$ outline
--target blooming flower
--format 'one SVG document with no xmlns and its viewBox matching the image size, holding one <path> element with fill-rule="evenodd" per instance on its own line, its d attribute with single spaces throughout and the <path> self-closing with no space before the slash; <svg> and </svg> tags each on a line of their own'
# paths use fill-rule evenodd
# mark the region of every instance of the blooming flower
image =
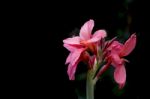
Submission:
<svg viewBox="0 0 150 99">
<path fill-rule="evenodd" d="M 94 21 L 92 20 L 87 21 L 82 27 L 81 27 L 79 36 L 77 36 L 63 40 L 64 44 L 64 47 L 68 49 L 70 52 L 70 53 L 66 60 L 66 64 L 69 64 L 67 74 L 68 72 L 69 78 L 70 80 L 74 80 L 75 77 L 74 76 L 76 71 L 77 65 L 81 60 L 90 59 L 88 53 L 84 51 L 90 51 L 94 54 L 98 53 L 97 52 L 97 48 L 96 43 L 98 43 L 102 38 L 106 37 L 106 32 L 104 30 L 100 30 L 96 31 L 92 36 L 92 32 L 94 25 Z"/>
<path fill-rule="evenodd" d="M 126 77 L 126 72 L 124 64 L 126 60 L 122 57 L 129 55 L 135 47 L 136 43 L 136 35 L 134 34 L 132 34 L 130 38 L 126 41 L 124 45 L 118 42 L 119 41 L 114 41 L 107 49 L 108 52 L 110 52 L 107 57 L 107 60 L 112 62 L 110 63 L 115 67 L 114 76 L 115 81 L 118 83 L 120 88 L 121 88 L 125 85 Z M 105 68 L 104 66 L 103 68 Z"/>
<path fill-rule="evenodd" d="M 93 48 L 93 44 L 97 42 L 102 38 L 106 37 L 106 32 L 104 30 L 100 30 L 96 31 L 92 36 L 91 32 L 92 34 L 92 30 L 94 26 L 94 21 L 92 20 L 87 21 L 82 27 L 81 27 L 79 36 L 71 37 L 73 38 L 68 38 L 62 41 L 66 44 L 70 44 L 68 45 L 76 46 L 80 47 L 81 46 L 85 48 L 89 48 L 90 50 L 94 52 L 96 50 Z"/>
</svg>

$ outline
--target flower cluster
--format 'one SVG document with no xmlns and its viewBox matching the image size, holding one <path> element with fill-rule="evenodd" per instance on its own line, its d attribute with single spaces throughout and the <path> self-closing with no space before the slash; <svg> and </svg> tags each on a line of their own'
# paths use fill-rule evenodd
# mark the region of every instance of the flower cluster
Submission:
<svg viewBox="0 0 150 99">
<path fill-rule="evenodd" d="M 115 67 L 114 68 L 114 80 L 118 83 L 120 88 L 121 88 L 125 85 L 126 79 L 126 74 L 125 65 L 124 67 L 125 62 L 129 62 L 127 60 L 122 57 L 129 55 L 135 47 L 136 43 L 136 35 L 134 34 L 132 34 L 128 40 L 123 44 L 117 41 L 115 37 L 111 40 L 105 41 L 107 34 L 105 30 L 98 30 L 94 33 L 92 35 L 92 31 L 94 26 L 94 22 L 93 20 L 89 20 L 81 27 L 80 31 L 79 36 L 77 36 L 69 38 L 63 40 L 64 46 L 64 47 L 70 51 L 70 53 L 67 58 L 66 60 L 66 64 L 69 64 L 67 72 L 70 80 L 74 80 L 75 78 L 75 74 L 77 67 L 78 63 L 82 61 L 88 64 L 88 69 L 93 71 L 95 74 L 94 78 L 97 79 L 111 66 Z M 103 66 L 101 65 L 103 62 Z"/>
</svg>

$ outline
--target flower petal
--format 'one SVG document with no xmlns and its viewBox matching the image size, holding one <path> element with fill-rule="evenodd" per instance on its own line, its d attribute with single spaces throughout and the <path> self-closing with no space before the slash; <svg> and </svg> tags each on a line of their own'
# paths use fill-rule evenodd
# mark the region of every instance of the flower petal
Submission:
<svg viewBox="0 0 150 99">
<path fill-rule="evenodd" d="M 77 49 L 73 52 L 72 53 L 70 62 L 73 66 L 75 64 L 80 57 L 82 53 L 85 49 L 83 48 L 79 49 Z"/>
<path fill-rule="evenodd" d="M 115 67 L 114 76 L 115 81 L 119 84 L 120 88 L 124 86 L 126 79 L 126 72 L 125 67 L 126 66 L 122 65 L 120 66 L 116 68 Z"/>
<path fill-rule="evenodd" d="M 85 49 L 81 48 L 83 49 L 78 49 L 73 52 L 72 52 L 70 56 L 67 56 L 70 58 L 65 62 L 68 62 L 69 60 L 70 63 L 68 67 L 68 71 L 67 72 L 69 76 L 70 81 L 71 80 L 74 80 L 75 76 L 75 72 L 76 72 L 77 65 L 80 61 L 81 60 L 80 57 L 82 53 Z"/>
<path fill-rule="evenodd" d="M 75 36 L 77 37 L 68 38 L 62 41 L 66 44 L 75 44 L 80 45 L 80 37 L 79 36 Z"/>
<path fill-rule="evenodd" d="M 72 44 L 74 45 L 68 44 L 64 44 L 63 46 L 71 52 L 73 52 L 75 50 L 83 48 L 83 46 L 81 45 L 76 45 Z"/>
<path fill-rule="evenodd" d="M 64 44 L 63 46 L 67 49 L 72 52 L 73 51 L 78 48 L 75 48 L 75 47 L 68 44 Z"/>
<path fill-rule="evenodd" d="M 135 47 L 136 43 L 136 35 L 134 34 L 132 34 L 130 38 L 126 41 L 121 52 L 121 56 L 126 56 L 130 54 Z"/>
<path fill-rule="evenodd" d="M 90 42 L 97 42 L 102 38 L 106 37 L 107 35 L 106 31 L 104 30 L 99 30 L 95 32 L 90 40 L 87 41 Z"/>
<path fill-rule="evenodd" d="M 110 46 L 106 49 L 112 50 L 117 53 L 120 54 L 121 51 L 123 47 L 123 44 L 122 44 L 117 41 L 114 41 L 110 44 L 112 45 L 108 45 Z"/>
<path fill-rule="evenodd" d="M 123 62 L 123 61 L 119 56 L 118 54 L 114 53 L 111 54 L 112 59 L 112 63 L 114 67 L 116 67 L 120 66 Z"/>
<path fill-rule="evenodd" d="M 65 64 L 71 63 L 70 62 L 72 57 L 72 53 L 71 51 L 67 58 Z"/>
<path fill-rule="evenodd" d="M 67 72 L 70 80 L 74 80 L 75 78 L 75 74 L 77 66 L 77 65 L 79 61 L 77 61 L 76 64 L 72 65 L 73 64 L 69 64 Z"/>
<path fill-rule="evenodd" d="M 90 39 L 92 30 L 94 26 L 94 21 L 92 20 L 87 21 L 81 28 L 80 31 L 80 37 L 82 40 L 86 40 Z"/>
<path fill-rule="evenodd" d="M 105 30 L 97 30 L 93 35 L 92 37 L 95 38 L 95 37 L 98 38 L 103 38 L 107 36 L 107 34 Z"/>
</svg>

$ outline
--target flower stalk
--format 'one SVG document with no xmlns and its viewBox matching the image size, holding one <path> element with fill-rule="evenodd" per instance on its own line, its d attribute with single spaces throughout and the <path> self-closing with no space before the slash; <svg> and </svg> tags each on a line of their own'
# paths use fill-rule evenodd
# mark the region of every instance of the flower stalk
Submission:
<svg viewBox="0 0 150 99">
<path fill-rule="evenodd" d="M 86 88 L 86 99 L 94 99 L 94 88 L 95 84 L 93 78 L 94 75 L 92 70 L 91 70 L 89 71 L 88 71 L 87 75 Z"/>
</svg>

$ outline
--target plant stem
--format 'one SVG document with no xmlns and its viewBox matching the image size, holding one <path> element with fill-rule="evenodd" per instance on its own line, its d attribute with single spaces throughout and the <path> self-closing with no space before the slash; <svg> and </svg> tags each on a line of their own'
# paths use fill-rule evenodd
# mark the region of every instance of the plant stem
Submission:
<svg viewBox="0 0 150 99">
<path fill-rule="evenodd" d="M 86 99 L 94 99 L 94 86 L 95 84 L 93 80 L 93 71 L 88 71 L 87 75 L 86 88 Z"/>
</svg>

